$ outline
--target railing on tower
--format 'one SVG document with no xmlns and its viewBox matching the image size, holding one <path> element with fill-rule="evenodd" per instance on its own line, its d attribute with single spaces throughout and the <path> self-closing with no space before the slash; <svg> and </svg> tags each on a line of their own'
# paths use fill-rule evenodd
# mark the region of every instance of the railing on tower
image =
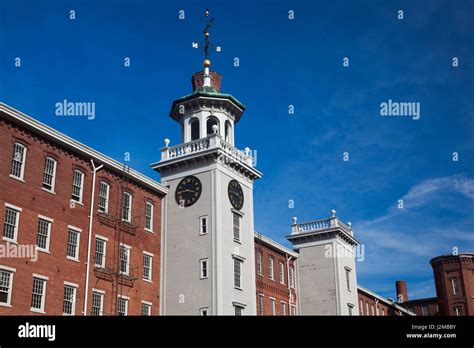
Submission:
<svg viewBox="0 0 474 348">
<path fill-rule="evenodd" d="M 238 149 L 226 141 L 218 134 L 211 134 L 204 138 L 170 147 L 168 138 L 165 141 L 165 147 L 161 149 L 161 162 L 166 161 L 171 159 L 180 158 L 188 155 L 195 154 L 209 150 L 215 149 L 219 149 L 221 150 L 235 160 L 243 163 L 251 167 L 253 167 L 254 160 L 250 153 L 250 149 L 246 147 L 245 152 Z"/>
<path fill-rule="evenodd" d="M 292 234 L 297 234 L 316 231 L 321 231 L 337 227 L 339 227 L 346 232 L 351 235 L 353 234 L 352 229 L 351 223 L 346 224 L 336 217 L 334 209 L 333 212 L 333 216 L 326 218 L 298 224 L 296 218 L 293 219 L 292 230 Z"/>
</svg>

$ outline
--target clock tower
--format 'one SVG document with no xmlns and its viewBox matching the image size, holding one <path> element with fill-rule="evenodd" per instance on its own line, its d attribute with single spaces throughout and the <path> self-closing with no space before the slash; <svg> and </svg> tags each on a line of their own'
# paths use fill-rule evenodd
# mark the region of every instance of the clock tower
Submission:
<svg viewBox="0 0 474 348">
<path fill-rule="evenodd" d="M 161 313 L 165 315 L 256 315 L 254 243 L 253 182 L 262 175 L 254 166 L 254 159 L 249 148 L 242 151 L 235 147 L 234 130 L 246 107 L 231 95 L 220 92 L 221 75 L 210 70 L 211 63 L 207 57 L 207 50 L 202 70 L 193 76 L 193 93 L 173 101 L 169 116 L 181 126 L 181 143 L 172 146 L 169 139 L 165 139 L 160 161 L 152 164 L 152 168 L 160 173 L 162 183 L 170 188 L 169 194 L 164 203 L 161 260 Z M 207 47 L 209 38 L 209 23 L 204 32 Z"/>
</svg>

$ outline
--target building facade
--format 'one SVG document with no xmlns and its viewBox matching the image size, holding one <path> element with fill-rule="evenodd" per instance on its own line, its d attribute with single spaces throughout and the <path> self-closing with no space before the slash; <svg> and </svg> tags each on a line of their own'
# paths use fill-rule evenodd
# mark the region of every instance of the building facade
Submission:
<svg viewBox="0 0 474 348">
<path fill-rule="evenodd" d="M 161 217 L 162 199 L 168 190 L 158 183 L 59 132 L 4 104 L 0 104 L 0 148 L 5 150 L 0 159 L 0 214 L 3 218 L 2 235 L 0 245 L 0 315 L 34 315 L 39 314 L 56 315 L 159 314 Z"/>
</svg>

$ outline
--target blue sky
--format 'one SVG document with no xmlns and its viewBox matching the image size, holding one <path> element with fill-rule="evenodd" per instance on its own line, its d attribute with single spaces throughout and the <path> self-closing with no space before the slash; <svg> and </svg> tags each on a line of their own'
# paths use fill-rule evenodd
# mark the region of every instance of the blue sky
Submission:
<svg viewBox="0 0 474 348">
<path fill-rule="evenodd" d="M 361 284 L 386 296 L 394 297 L 394 280 L 407 279 L 410 298 L 435 295 L 430 259 L 458 247 L 460 251 L 474 251 L 474 150 L 473 131 L 474 63 L 473 1 L 262 1 L 208 2 L 182 1 L 12 1 L 0 2 L 0 100 L 116 159 L 122 160 L 125 152 L 131 152 L 131 166 L 158 180 L 159 176 L 148 165 L 159 159 L 164 138 L 170 138 L 173 145 L 179 142 L 179 126 L 167 116 L 173 100 L 191 92 L 190 76 L 201 68 L 201 51 L 192 48 L 191 42 L 201 39 L 204 9 L 208 6 L 216 20 L 212 33 L 214 42 L 222 47 L 222 52 L 212 54 L 213 67 L 223 75 L 223 92 L 231 93 L 248 108 L 236 128 L 236 146 L 257 149 L 258 167 L 265 175 L 255 186 L 255 228 L 284 244 L 293 215 L 301 222 L 327 217 L 334 208 L 342 220 L 352 222 L 357 237 L 365 246 L 365 260 L 358 263 L 358 277 Z M 96 102 L 96 119 L 55 117 L 55 103 L 65 100 Z M 421 119 L 380 116 L 380 103 L 389 100 L 420 103 Z M 122 66 L 125 56 L 132 60 L 129 69 Z M 178 20 L 178 10 L 185 10 L 185 20 Z M 295 20 L 288 20 L 288 10 L 295 10 Z M 452 67 L 452 57 L 459 57 L 459 67 Z M 76 10 L 76 20 L 69 20 L 70 9 Z M 397 10 L 404 10 L 404 20 L 397 19 Z M 240 67 L 233 67 L 233 57 L 240 58 Z M 452 161 L 452 152 L 459 152 L 459 162 Z M 398 199 L 404 199 L 404 209 L 397 209 Z M 343 57 L 349 57 L 349 67 L 343 67 Z M 15 57 L 21 58 L 21 67 L 15 67 Z M 288 114 L 289 104 L 294 105 L 295 114 Z M 343 152 L 349 152 L 349 161 L 343 161 Z M 295 202 L 293 210 L 288 207 L 289 199 Z"/>
</svg>

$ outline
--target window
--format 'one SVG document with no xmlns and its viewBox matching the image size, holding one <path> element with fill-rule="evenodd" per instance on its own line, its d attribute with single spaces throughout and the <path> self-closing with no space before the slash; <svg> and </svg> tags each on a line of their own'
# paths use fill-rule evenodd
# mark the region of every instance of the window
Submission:
<svg viewBox="0 0 474 348">
<path fill-rule="evenodd" d="M 270 257 L 269 260 L 269 278 L 272 280 L 274 280 L 274 261 L 273 257 Z"/>
<path fill-rule="evenodd" d="M 33 279 L 33 286 L 32 295 L 31 310 L 34 311 L 38 311 L 42 312 L 44 311 L 45 303 L 45 293 L 47 278 L 40 276 L 34 276 Z"/>
<path fill-rule="evenodd" d="M 207 135 L 209 135 L 214 134 L 213 127 L 215 124 L 218 128 L 217 129 L 217 134 L 219 131 L 219 123 L 216 117 L 211 117 L 207 119 L 206 127 L 207 129 Z"/>
<path fill-rule="evenodd" d="M 369 308 L 369 304 L 370 303 L 366 302 L 366 316 L 369 316 L 370 315 Z"/>
<path fill-rule="evenodd" d="M 11 171 L 10 175 L 15 178 L 22 180 L 23 180 L 24 176 L 24 170 L 26 154 L 26 150 L 27 150 L 25 146 L 17 142 L 14 145 L 12 159 Z"/>
<path fill-rule="evenodd" d="M 257 271 L 259 276 L 262 276 L 263 275 L 262 268 L 262 255 L 259 251 L 257 254 Z"/>
<path fill-rule="evenodd" d="M 152 305 L 151 303 L 142 301 L 141 306 L 141 315 L 144 316 L 151 316 L 151 311 Z"/>
<path fill-rule="evenodd" d="M 348 310 L 348 315 L 351 316 L 353 315 L 353 309 L 354 305 L 349 303 L 347 304 Z"/>
<path fill-rule="evenodd" d="M 371 304 L 371 315 L 374 316 L 375 316 L 375 308 L 373 304 Z"/>
<path fill-rule="evenodd" d="M 50 238 L 51 228 L 51 224 L 52 224 L 51 220 L 47 220 L 44 218 L 39 218 L 38 226 L 37 239 L 36 244 L 39 250 L 45 251 L 48 252 L 49 250 Z"/>
<path fill-rule="evenodd" d="M 458 306 L 454 307 L 454 308 L 456 316 L 462 316 L 462 307 Z"/>
<path fill-rule="evenodd" d="M 0 305 L 5 305 L 9 306 L 11 303 L 12 286 L 13 276 L 13 271 L 11 270 L 4 269 L 0 268 Z"/>
<path fill-rule="evenodd" d="M 152 256 L 154 255 L 144 252 L 143 257 L 143 279 L 147 281 L 152 281 Z"/>
<path fill-rule="evenodd" d="M 294 279 L 294 268 L 292 267 L 290 267 L 289 272 L 290 280 L 289 278 L 290 286 L 291 288 L 295 288 Z"/>
<path fill-rule="evenodd" d="M 231 143 L 231 125 L 229 121 L 227 120 L 225 123 L 225 141 L 229 143 Z"/>
<path fill-rule="evenodd" d="M 75 260 L 79 260 L 79 250 L 80 232 L 74 229 L 70 228 L 68 230 L 68 235 L 67 254 L 67 258 Z"/>
<path fill-rule="evenodd" d="M 264 314 L 264 296 L 263 294 L 259 294 L 258 297 L 258 315 L 263 316 Z"/>
<path fill-rule="evenodd" d="M 284 269 L 284 265 L 281 261 L 279 264 L 279 280 L 281 284 L 285 284 Z"/>
<path fill-rule="evenodd" d="M 102 316 L 103 314 L 103 307 L 104 295 L 105 294 L 94 291 L 92 293 L 92 304 L 91 315 L 94 316 Z"/>
<path fill-rule="evenodd" d="M 241 289 L 241 269 L 242 261 L 238 259 L 234 259 L 234 287 Z"/>
<path fill-rule="evenodd" d="M 290 309 L 290 313 L 292 316 L 296 316 L 296 306 L 292 305 L 291 305 Z"/>
<path fill-rule="evenodd" d="M 422 315 L 425 316 L 429 316 L 429 306 L 425 304 L 423 305 L 422 306 Z"/>
<path fill-rule="evenodd" d="M 378 305 L 376 305 L 376 315 L 379 316 L 380 316 L 380 306 Z"/>
<path fill-rule="evenodd" d="M 200 124 L 198 119 L 197 118 L 193 118 L 190 122 L 191 130 L 191 141 L 198 140 L 200 137 Z"/>
<path fill-rule="evenodd" d="M 207 234 L 207 216 L 202 216 L 204 217 L 200 217 L 200 234 L 202 235 Z"/>
<path fill-rule="evenodd" d="M 109 198 L 110 186 L 109 184 L 103 181 L 100 182 L 99 193 L 99 201 L 98 205 L 99 209 L 100 212 L 107 213 L 108 211 Z"/>
<path fill-rule="evenodd" d="M 21 209 L 10 205 L 5 204 L 5 215 L 3 235 L 3 239 L 11 241 L 16 242 L 18 234 L 18 230 L 19 220 Z"/>
<path fill-rule="evenodd" d="M 242 316 L 242 313 L 244 309 L 245 308 L 239 305 L 234 305 L 234 308 L 235 316 Z"/>
<path fill-rule="evenodd" d="M 123 193 L 122 212 L 122 220 L 127 222 L 131 222 L 131 214 L 132 198 L 131 194 L 129 192 L 125 192 Z"/>
<path fill-rule="evenodd" d="M 270 298 L 270 314 L 273 316 L 277 315 L 276 314 L 276 300 L 274 298 Z"/>
<path fill-rule="evenodd" d="M 145 209 L 145 229 L 149 231 L 153 231 L 153 204 L 150 202 L 146 202 Z"/>
<path fill-rule="evenodd" d="M 460 289 L 459 278 L 452 278 L 451 280 L 453 292 L 454 295 L 456 295 L 460 293 Z"/>
<path fill-rule="evenodd" d="M 74 172 L 73 179 L 72 194 L 71 198 L 75 201 L 80 203 L 82 202 L 83 192 L 84 177 L 84 173 L 79 170 L 75 169 Z"/>
<path fill-rule="evenodd" d="M 47 190 L 53 192 L 54 192 L 55 180 L 57 161 L 50 157 L 46 157 L 45 162 L 45 164 L 43 176 L 43 182 L 42 187 Z"/>
<path fill-rule="evenodd" d="M 241 216 L 238 214 L 234 212 L 233 215 L 233 237 L 234 241 L 240 241 L 240 224 Z"/>
<path fill-rule="evenodd" d="M 350 275 L 351 269 L 346 267 L 345 269 L 346 281 L 347 290 L 350 291 L 351 291 L 350 279 Z"/>
<path fill-rule="evenodd" d="M 209 309 L 207 308 L 201 308 L 200 311 L 200 315 L 203 316 L 208 316 L 209 314 Z"/>
<path fill-rule="evenodd" d="M 67 284 L 66 282 L 64 289 L 63 313 L 65 315 L 73 315 L 75 314 L 76 292 L 77 285 Z"/>
<path fill-rule="evenodd" d="M 105 263 L 107 241 L 105 238 L 96 236 L 95 246 L 95 250 L 94 265 L 100 268 L 105 268 L 106 262 Z"/>
<path fill-rule="evenodd" d="M 383 307 L 381 310 L 382 316 L 385 316 L 385 311 Z"/>
<path fill-rule="evenodd" d="M 363 303 L 362 299 L 360 299 L 359 304 L 359 315 L 363 315 Z"/>
<path fill-rule="evenodd" d="M 280 301 L 280 312 L 282 316 L 286 316 L 286 303 L 282 301 L 281 303 Z"/>
<path fill-rule="evenodd" d="M 130 251 L 130 247 L 121 244 L 120 249 L 120 272 L 125 275 L 129 275 L 130 263 L 129 265 Z"/>
<path fill-rule="evenodd" d="M 204 279 L 208 278 L 208 259 L 202 259 L 204 260 L 200 260 L 200 279 Z"/>
<path fill-rule="evenodd" d="M 119 297 L 118 299 L 117 306 L 117 314 L 120 316 L 124 316 L 128 315 L 128 298 L 123 297 Z"/>
</svg>

